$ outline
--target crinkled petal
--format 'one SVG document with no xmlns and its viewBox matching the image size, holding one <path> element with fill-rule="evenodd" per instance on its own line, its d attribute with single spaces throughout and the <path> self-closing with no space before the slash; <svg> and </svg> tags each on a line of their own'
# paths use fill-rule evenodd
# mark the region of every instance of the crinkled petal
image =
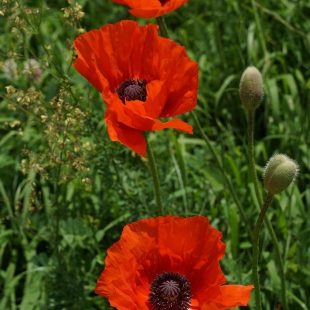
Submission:
<svg viewBox="0 0 310 310">
<path fill-rule="evenodd" d="M 111 305 L 117 308 L 127 305 L 127 309 L 138 309 L 146 306 L 149 290 L 150 280 L 148 280 L 145 274 L 141 274 L 141 262 L 147 254 L 157 249 L 156 241 L 158 234 L 157 228 L 160 224 L 168 222 L 179 218 L 167 216 L 163 217 L 144 219 L 134 223 L 125 226 L 122 233 L 120 240 L 110 247 L 107 252 L 107 256 L 105 260 L 105 268 L 97 282 L 95 292 L 108 298 Z M 156 276 L 152 273 L 152 277 Z"/>
<path fill-rule="evenodd" d="M 111 110 L 107 110 L 105 114 L 105 120 L 107 124 L 109 137 L 113 141 L 118 141 L 134 151 L 140 155 L 146 158 L 146 152 L 147 148 L 145 139 L 141 131 L 127 126 L 121 123 L 117 122 L 116 118 L 116 114 Z"/>
<path fill-rule="evenodd" d="M 187 277 L 191 285 L 193 296 L 193 305 L 212 305 L 211 301 L 220 302 L 227 296 L 227 305 L 233 305 L 236 301 L 240 306 L 248 297 L 241 299 L 242 288 L 238 292 L 237 286 L 227 286 L 232 288 L 233 292 L 239 300 L 233 299 L 222 284 L 226 281 L 224 276 L 219 266 L 219 260 L 224 256 L 225 245 L 220 241 L 222 234 L 211 226 L 206 218 L 199 216 L 184 218 L 168 216 L 141 220 L 125 226 L 119 241 L 111 247 L 105 260 L 105 268 L 96 285 L 96 293 L 106 296 L 109 300 L 111 305 L 119 309 L 127 305 L 128 309 L 136 309 L 147 306 L 149 287 L 155 276 L 166 271 L 179 272 Z"/>
<path fill-rule="evenodd" d="M 122 21 L 114 25 L 107 25 L 98 30 L 94 30 L 80 36 L 73 42 L 79 56 L 74 63 L 75 68 L 100 91 L 107 107 L 106 117 L 109 135 L 113 141 L 118 141 L 141 154 L 146 154 L 146 143 L 141 131 L 153 131 L 168 128 L 172 128 L 192 134 L 192 126 L 178 119 L 169 120 L 165 122 L 159 119 L 176 116 L 194 109 L 197 101 L 198 77 L 198 64 L 187 57 L 185 49 L 169 39 L 158 37 L 158 26 L 149 24 L 145 26 L 139 27 L 138 23 L 133 21 Z M 137 100 L 123 102 L 119 99 L 119 95 L 116 91 L 122 83 L 131 79 L 146 81 L 146 98 L 145 102 Z M 162 6 L 158 0 L 154 0 L 154 5 L 161 7 L 169 7 L 176 5 L 177 1 L 171 0 Z M 146 2 L 135 2 L 140 9 Z M 152 6 L 151 0 L 148 5 Z"/>
<path fill-rule="evenodd" d="M 241 285 L 224 285 L 220 287 L 221 291 L 221 296 L 207 303 L 203 303 L 202 310 L 221 310 L 232 309 L 238 306 L 245 306 L 248 304 L 251 297 L 251 291 L 254 287 L 254 285 L 243 286 Z"/>
<path fill-rule="evenodd" d="M 106 100 L 108 106 L 108 110 L 112 108 L 115 112 L 115 118 L 118 124 L 122 124 L 130 128 L 142 131 L 154 131 L 161 130 L 167 128 L 173 128 L 185 132 L 193 134 L 192 126 L 178 119 L 175 119 L 164 122 L 160 120 L 149 117 L 139 113 L 139 109 L 137 107 L 141 101 L 133 101 L 127 102 L 125 106 L 119 98 L 117 94 L 114 94 L 112 101 Z M 140 111 L 143 112 L 141 107 Z M 136 105 L 136 107 L 133 106 Z"/>
<path fill-rule="evenodd" d="M 196 107 L 197 100 L 197 96 L 198 82 L 198 65 L 196 62 L 190 61 L 186 55 L 184 47 L 178 46 L 176 43 L 172 51 L 172 57 L 176 63 L 174 70 L 174 74 L 172 79 L 172 84 L 169 91 L 169 96 L 164 108 L 161 113 L 159 117 L 170 117 L 179 115 L 188 112 L 192 110 Z"/>
<path fill-rule="evenodd" d="M 171 0 L 162 5 L 161 4 L 159 0 L 112 0 L 113 2 L 121 4 L 125 4 L 132 8 L 130 11 L 130 13 L 137 17 L 148 18 L 154 18 L 175 10 L 181 6 L 183 4 L 189 1 L 190 0 Z"/>
<path fill-rule="evenodd" d="M 182 221 L 176 221 L 159 227 L 159 239 L 158 241 L 160 254 L 165 267 L 173 271 L 186 275 L 191 284 L 192 293 L 199 302 L 205 301 L 214 297 L 220 295 L 219 286 L 227 281 L 226 280 L 219 266 L 219 260 L 224 256 L 225 250 L 225 245 L 221 241 L 222 233 L 211 227 L 207 219 L 203 217 L 196 216 L 196 217 L 185 219 Z M 165 246 L 168 242 L 170 246 Z"/>
<path fill-rule="evenodd" d="M 96 73 L 96 66 L 92 60 L 94 52 L 99 52 L 100 48 L 100 39 L 99 30 L 94 30 L 90 32 L 80 36 L 75 40 L 73 44 L 78 54 L 78 58 L 76 60 L 74 64 L 75 69 L 83 76 L 96 88 L 102 93 L 102 89 L 101 84 L 98 77 Z"/>
<path fill-rule="evenodd" d="M 107 25 L 98 30 L 94 30 L 80 36 L 75 40 L 74 45 L 79 55 L 74 64 L 75 68 L 94 85 L 97 89 L 101 91 L 105 100 L 110 96 L 123 81 L 134 78 L 145 80 L 147 84 L 147 101 L 140 104 L 145 105 L 145 115 L 154 118 L 176 116 L 194 109 L 197 101 L 198 77 L 198 64 L 187 57 L 185 49 L 169 39 L 158 37 L 158 25 L 147 25 L 140 28 L 135 21 L 122 21 L 114 25 Z"/>
</svg>

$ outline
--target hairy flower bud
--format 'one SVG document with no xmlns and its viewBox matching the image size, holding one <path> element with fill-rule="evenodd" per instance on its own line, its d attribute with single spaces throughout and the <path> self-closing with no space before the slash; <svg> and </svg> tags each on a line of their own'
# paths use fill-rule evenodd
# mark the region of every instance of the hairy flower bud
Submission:
<svg viewBox="0 0 310 310">
<path fill-rule="evenodd" d="M 246 110 L 255 110 L 260 104 L 263 98 L 264 94 L 263 85 L 263 81 L 261 73 L 253 66 L 246 69 L 243 73 L 240 81 L 239 90 L 242 104 Z"/>
<path fill-rule="evenodd" d="M 264 170 L 264 185 L 267 190 L 272 194 L 277 194 L 281 192 L 287 188 L 295 179 L 298 174 L 299 169 L 298 164 L 287 156 L 283 154 L 276 154 L 270 158 Z"/>
</svg>

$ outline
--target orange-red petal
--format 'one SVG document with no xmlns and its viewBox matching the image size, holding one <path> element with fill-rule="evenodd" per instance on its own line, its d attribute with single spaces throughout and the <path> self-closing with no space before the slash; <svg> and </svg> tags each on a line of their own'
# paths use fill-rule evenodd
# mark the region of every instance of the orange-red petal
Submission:
<svg viewBox="0 0 310 310">
<path fill-rule="evenodd" d="M 78 53 L 78 57 L 74 64 L 75 68 L 100 91 L 107 106 L 108 113 L 106 118 L 110 137 L 114 141 L 118 141 L 141 154 L 146 154 L 146 143 L 140 131 L 153 131 L 168 128 L 172 128 L 192 134 L 192 126 L 176 119 L 165 122 L 158 119 L 176 116 L 194 109 L 197 101 L 198 79 L 198 64 L 187 57 L 185 49 L 169 39 L 158 37 L 158 26 L 149 24 L 141 27 L 135 21 L 122 21 L 114 25 L 107 25 L 98 30 L 94 30 L 78 37 L 74 42 L 74 46 Z M 116 90 L 124 81 L 133 80 L 144 80 L 146 84 L 146 101 L 135 100 L 122 102 Z M 113 114 L 113 121 L 110 119 Z"/>
<path fill-rule="evenodd" d="M 214 309 L 218 310 L 247 304 L 252 286 L 245 287 L 237 285 L 223 286 L 226 280 L 219 266 L 219 260 L 224 256 L 225 245 L 220 241 L 222 234 L 218 231 L 211 227 L 207 219 L 200 216 L 185 218 L 167 216 L 157 218 L 143 219 L 139 221 L 125 226 L 120 240 L 109 249 L 105 262 L 105 268 L 97 283 L 95 292 L 109 298 L 111 306 L 121 309 L 150 309 L 148 301 L 149 287 L 155 276 L 166 271 L 180 273 L 186 277 L 191 284 L 191 289 L 193 296 L 192 305 L 204 309 Z"/>
<path fill-rule="evenodd" d="M 125 105 L 121 102 L 116 94 L 114 94 L 113 103 L 108 107 L 107 111 L 111 110 L 116 110 L 115 114 L 115 118 L 117 122 L 122 124 L 130 128 L 142 131 L 155 131 L 167 128 L 173 128 L 183 132 L 192 133 L 192 126 L 178 119 L 170 120 L 166 122 L 137 113 L 134 109 L 130 108 L 136 101 L 129 102 L 129 105 Z"/>
<path fill-rule="evenodd" d="M 75 69 L 83 76 L 94 86 L 101 92 L 102 90 L 101 84 L 98 77 L 94 72 L 96 72 L 96 67 L 93 61 L 93 53 L 99 50 L 100 42 L 99 44 L 100 34 L 99 36 L 100 30 L 94 30 L 81 37 L 80 35 L 74 42 L 73 45 L 78 53 L 78 57 L 74 64 Z M 89 52 L 90 46 L 92 51 L 91 53 Z"/>
<path fill-rule="evenodd" d="M 104 117 L 107 124 L 108 132 L 109 136 L 112 141 L 118 141 L 124 145 L 131 149 L 140 155 L 146 158 L 146 142 L 144 137 L 141 131 L 127 126 L 121 123 L 117 122 L 116 118 L 116 114 L 111 110 L 107 110 Z"/>
<path fill-rule="evenodd" d="M 238 306 L 246 306 L 251 298 L 251 291 L 254 287 L 254 285 L 243 286 L 241 285 L 224 285 L 220 287 L 221 291 L 221 296 L 214 300 L 207 303 L 204 303 L 201 309 L 204 310 L 221 310 L 232 309 Z"/>
<path fill-rule="evenodd" d="M 185 3 L 189 1 L 190 0 L 171 0 L 167 1 L 163 6 L 159 0 L 112 0 L 113 2 L 121 4 L 127 5 L 131 8 L 130 13 L 137 17 L 148 18 L 154 18 L 175 10 Z"/>
</svg>

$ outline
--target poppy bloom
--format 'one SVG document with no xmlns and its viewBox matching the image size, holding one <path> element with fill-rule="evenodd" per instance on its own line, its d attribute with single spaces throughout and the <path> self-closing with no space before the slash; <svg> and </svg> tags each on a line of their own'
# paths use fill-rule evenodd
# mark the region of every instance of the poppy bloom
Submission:
<svg viewBox="0 0 310 310">
<path fill-rule="evenodd" d="M 196 216 L 189 218 L 184 218 L 173 216 L 142 219 L 137 222 L 126 225 L 122 233 L 120 240 L 108 249 L 105 261 L 105 268 L 97 282 L 95 292 L 107 298 L 112 306 L 119 310 L 169 310 L 185 310 L 190 309 L 213 310 L 224 310 L 247 305 L 250 298 L 250 292 L 254 286 L 230 285 L 223 285 L 226 281 L 219 264 L 219 260 L 224 256 L 225 244 L 221 241 L 222 233 L 211 227 L 207 218 L 200 216 Z"/>
<path fill-rule="evenodd" d="M 154 18 L 175 10 L 185 3 L 190 0 L 112 0 L 112 2 L 129 6 L 132 9 L 128 11 L 133 15 L 137 17 L 148 18 Z"/>
<path fill-rule="evenodd" d="M 185 113 L 194 109 L 196 105 L 198 84 L 198 66 L 196 62 L 190 60 L 186 55 L 185 48 L 180 46 L 173 41 L 158 36 L 158 26 L 149 24 L 145 26 L 139 27 L 137 22 L 131 21 L 122 21 L 114 25 L 109 24 L 98 30 L 94 30 L 80 36 L 73 42 L 78 54 L 74 67 L 100 91 L 107 107 L 105 115 L 109 135 L 112 141 L 118 141 L 145 157 L 146 153 L 146 142 L 142 131 L 154 131 L 166 128 L 172 128 L 192 134 L 192 126 L 178 119 L 173 119 L 163 122 L 157 118 L 168 118 Z"/>
</svg>

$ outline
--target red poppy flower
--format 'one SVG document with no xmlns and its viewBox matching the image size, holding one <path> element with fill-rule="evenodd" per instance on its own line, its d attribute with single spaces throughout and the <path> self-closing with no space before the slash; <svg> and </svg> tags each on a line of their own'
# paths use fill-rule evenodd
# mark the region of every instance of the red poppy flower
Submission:
<svg viewBox="0 0 310 310">
<path fill-rule="evenodd" d="M 185 48 L 180 46 L 173 41 L 157 36 L 158 26 L 149 24 L 140 28 L 135 21 L 122 21 L 114 25 L 107 25 L 98 30 L 94 30 L 80 36 L 73 42 L 78 54 L 74 67 L 100 91 L 107 107 L 105 115 L 109 135 L 112 141 L 118 141 L 145 157 L 146 153 L 146 142 L 142 132 L 160 130 L 166 128 L 174 128 L 183 132 L 192 133 L 192 126 L 178 119 L 174 119 L 164 122 L 158 119 L 176 116 L 194 109 L 196 105 L 198 84 L 198 66 L 196 62 L 190 60 L 186 55 Z"/>
<path fill-rule="evenodd" d="M 146 310 L 150 309 L 157 310 L 169 309 L 174 310 L 200 309 L 205 310 L 223 310 L 247 305 L 250 298 L 250 292 L 254 286 L 228 285 L 223 285 L 226 281 L 219 264 L 219 260 L 224 256 L 225 244 L 220 240 L 223 234 L 210 226 L 208 219 L 201 216 L 185 218 L 170 216 L 145 219 L 126 225 L 118 242 L 108 249 L 105 261 L 105 268 L 98 281 L 95 289 L 96 293 L 108 298 L 110 305 L 119 310 Z"/>
<path fill-rule="evenodd" d="M 148 18 L 154 18 L 175 10 L 185 3 L 190 0 L 111 0 L 112 2 L 129 6 L 132 9 L 128 11 L 133 15 L 137 17 Z"/>
</svg>

